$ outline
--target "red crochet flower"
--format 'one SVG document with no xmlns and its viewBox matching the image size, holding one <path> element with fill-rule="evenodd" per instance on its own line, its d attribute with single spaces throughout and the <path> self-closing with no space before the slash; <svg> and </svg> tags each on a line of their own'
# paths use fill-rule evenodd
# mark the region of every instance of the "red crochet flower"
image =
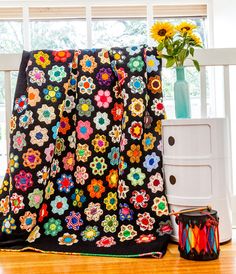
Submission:
<svg viewBox="0 0 236 274">
<path fill-rule="evenodd" d="M 54 57 L 54 60 L 57 62 L 66 62 L 67 60 L 71 55 L 71 53 L 67 50 L 63 50 L 65 51 L 55 51 L 52 53 Z"/>
<path fill-rule="evenodd" d="M 117 121 L 122 120 L 123 112 L 124 110 L 122 102 L 121 104 L 115 103 L 113 108 L 112 108 L 111 112 L 113 116 L 114 121 Z"/>
</svg>

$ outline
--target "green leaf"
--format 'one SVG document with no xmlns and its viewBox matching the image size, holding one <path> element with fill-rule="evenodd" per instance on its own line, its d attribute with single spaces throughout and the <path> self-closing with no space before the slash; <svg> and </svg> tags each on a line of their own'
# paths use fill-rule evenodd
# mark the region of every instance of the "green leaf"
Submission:
<svg viewBox="0 0 236 274">
<path fill-rule="evenodd" d="M 192 62 L 193 60 L 194 65 L 198 72 L 200 71 L 200 66 L 198 62 L 198 61 L 193 59 Z"/>
<path fill-rule="evenodd" d="M 175 59 L 174 58 L 171 58 L 167 59 L 166 67 L 168 68 L 172 67 L 175 63 Z"/>
<path fill-rule="evenodd" d="M 190 53 L 193 57 L 194 55 L 194 48 L 192 47 L 190 47 Z"/>
<path fill-rule="evenodd" d="M 164 47 L 164 45 L 165 44 L 161 43 L 157 46 L 157 50 L 160 51 L 162 51 Z"/>
</svg>

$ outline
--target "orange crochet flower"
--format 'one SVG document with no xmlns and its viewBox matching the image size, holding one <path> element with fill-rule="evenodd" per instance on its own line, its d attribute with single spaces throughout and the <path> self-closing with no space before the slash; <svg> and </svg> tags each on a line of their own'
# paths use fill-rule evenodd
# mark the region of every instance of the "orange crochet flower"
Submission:
<svg viewBox="0 0 236 274">
<path fill-rule="evenodd" d="M 118 179 L 118 170 L 112 169 L 109 171 L 109 175 L 106 176 L 106 179 L 109 184 L 110 189 L 111 188 L 115 188 L 117 187 Z"/>
<path fill-rule="evenodd" d="M 61 117 L 60 121 L 59 132 L 65 135 L 70 128 L 71 127 L 69 123 L 69 118 L 67 117 Z"/>
<path fill-rule="evenodd" d="M 23 158 L 24 161 L 23 164 L 25 167 L 30 167 L 28 168 L 34 169 L 37 165 L 41 164 L 42 161 L 40 157 L 41 153 L 37 150 L 33 150 L 32 148 L 29 148 L 26 153 L 24 153 L 22 158 Z"/>
<path fill-rule="evenodd" d="M 156 94 L 157 93 L 161 93 L 162 91 L 162 86 L 161 79 L 159 75 L 155 75 L 157 76 L 151 77 L 149 79 L 148 86 L 147 84 L 148 89 L 152 91 L 152 93 Z"/>
<path fill-rule="evenodd" d="M 132 144 L 130 148 L 131 149 L 127 151 L 127 154 L 130 158 L 130 162 L 132 163 L 136 163 L 134 162 L 139 163 L 140 161 L 140 157 L 142 156 L 142 152 L 140 150 L 140 145 L 138 145 Z"/>
<path fill-rule="evenodd" d="M 82 60 L 80 62 L 81 67 L 82 65 L 82 70 L 85 72 L 93 73 L 94 69 L 97 67 L 97 63 L 95 62 L 95 58 L 92 56 L 84 55 Z"/>
<path fill-rule="evenodd" d="M 102 193 L 105 192 L 105 187 L 103 186 L 103 182 L 100 180 L 92 179 L 91 183 L 87 186 L 87 190 L 89 191 L 91 199 L 92 198 L 101 198 Z"/>
</svg>

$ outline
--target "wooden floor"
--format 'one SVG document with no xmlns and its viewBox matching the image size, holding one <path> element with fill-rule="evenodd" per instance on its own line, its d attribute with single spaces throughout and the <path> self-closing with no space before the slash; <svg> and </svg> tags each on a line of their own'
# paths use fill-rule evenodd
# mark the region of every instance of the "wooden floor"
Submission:
<svg viewBox="0 0 236 274">
<path fill-rule="evenodd" d="M 169 245 L 167 254 L 165 255 L 163 259 L 141 259 L 127 259 L 119 258 L 83 256 L 69 255 L 53 255 L 41 254 L 33 252 L 0 252 L 0 274 L 15 274 L 13 273 L 21 274 L 48 273 L 46 274 L 56 273 L 60 274 L 64 273 L 77 274 L 117 274 L 152 274 L 167 273 L 182 274 L 189 273 L 193 274 L 197 273 L 230 274 L 236 273 L 236 231 L 234 231 L 233 241 L 221 246 L 221 253 L 218 260 L 203 262 L 190 261 L 180 258 L 177 245 L 173 244 Z"/>
</svg>

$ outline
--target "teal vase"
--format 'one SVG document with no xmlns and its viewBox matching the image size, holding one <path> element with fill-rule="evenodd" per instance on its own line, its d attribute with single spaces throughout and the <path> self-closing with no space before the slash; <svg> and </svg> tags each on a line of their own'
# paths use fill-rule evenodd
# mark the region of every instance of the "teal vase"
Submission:
<svg viewBox="0 0 236 274">
<path fill-rule="evenodd" d="M 175 110 L 176 118 L 191 118 L 191 107 L 190 102 L 189 87 L 188 83 L 185 79 L 185 71 L 184 67 L 176 67 L 176 81 L 174 84 L 174 94 L 175 106 Z"/>
</svg>

